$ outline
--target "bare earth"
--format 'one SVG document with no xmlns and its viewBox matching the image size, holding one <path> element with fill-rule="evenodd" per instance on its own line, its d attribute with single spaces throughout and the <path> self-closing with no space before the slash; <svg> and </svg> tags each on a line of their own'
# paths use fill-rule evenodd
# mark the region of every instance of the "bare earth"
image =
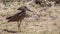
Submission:
<svg viewBox="0 0 60 34">
<path fill-rule="evenodd" d="M 44 7 L 45 8 L 43 8 L 38 5 L 34 4 L 35 3 L 29 4 L 28 3 L 27 7 L 34 12 L 28 12 L 27 10 L 27 14 L 30 16 L 28 17 L 26 17 L 22 22 L 21 27 L 21 31 L 23 32 L 14 33 L 10 33 L 2 30 L 7 29 L 11 31 L 18 31 L 17 22 L 7 22 L 6 18 L 7 16 L 11 16 L 17 13 L 18 12 L 17 8 L 21 6 L 20 5 L 22 2 L 19 4 L 18 2 L 14 2 L 10 4 L 9 2 L 10 6 L 7 5 L 7 7 L 2 3 L 0 3 L 0 34 L 60 34 L 60 6 Z"/>
</svg>

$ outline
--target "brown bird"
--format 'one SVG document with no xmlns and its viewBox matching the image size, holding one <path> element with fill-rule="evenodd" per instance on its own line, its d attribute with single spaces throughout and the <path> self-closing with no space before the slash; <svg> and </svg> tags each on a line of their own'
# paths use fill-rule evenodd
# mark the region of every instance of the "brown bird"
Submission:
<svg viewBox="0 0 60 34">
<path fill-rule="evenodd" d="M 8 19 L 8 22 L 12 22 L 17 21 L 18 31 L 19 32 L 21 32 L 21 29 L 20 28 L 22 20 L 26 17 L 26 10 L 31 11 L 29 12 L 33 12 L 25 6 L 22 6 L 16 10 L 20 10 L 21 12 L 15 14 L 15 15 L 5 18 Z M 7 30 L 5 29 L 5 31 L 9 31 Z M 13 31 L 12 31 L 12 32 L 16 33 Z"/>
</svg>

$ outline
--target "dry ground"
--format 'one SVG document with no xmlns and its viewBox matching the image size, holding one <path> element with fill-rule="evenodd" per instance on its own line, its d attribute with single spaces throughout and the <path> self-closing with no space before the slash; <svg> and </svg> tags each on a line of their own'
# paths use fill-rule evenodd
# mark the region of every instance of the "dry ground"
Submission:
<svg viewBox="0 0 60 34">
<path fill-rule="evenodd" d="M 10 33 L 2 30 L 7 29 L 13 31 L 17 31 L 18 30 L 17 26 L 17 22 L 7 22 L 6 17 L 9 16 L 10 16 L 16 13 L 17 12 L 18 12 L 17 8 L 20 7 L 21 3 L 22 5 L 22 2 L 18 2 L 20 3 L 16 2 L 8 3 L 6 7 L 1 1 L 0 3 L 0 34 L 60 34 L 60 6 L 59 5 L 57 6 L 46 7 L 42 7 L 34 3 L 28 4 L 27 7 L 34 12 L 28 12 L 27 10 L 27 15 L 28 13 L 29 17 L 27 17 L 22 21 L 21 28 L 22 32 L 16 33 Z"/>
</svg>

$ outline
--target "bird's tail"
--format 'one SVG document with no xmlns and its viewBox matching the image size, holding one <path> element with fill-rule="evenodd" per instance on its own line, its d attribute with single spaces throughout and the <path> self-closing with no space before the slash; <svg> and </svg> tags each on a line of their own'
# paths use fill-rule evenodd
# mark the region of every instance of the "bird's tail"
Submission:
<svg viewBox="0 0 60 34">
<path fill-rule="evenodd" d="M 17 31 L 12 31 L 5 29 L 3 30 L 6 31 L 10 33 L 17 33 Z"/>
<path fill-rule="evenodd" d="M 11 17 L 7 17 L 6 20 L 9 20 L 6 22 L 10 22 Z"/>
<path fill-rule="evenodd" d="M 12 17 L 8 17 L 5 19 L 10 19 Z"/>
</svg>

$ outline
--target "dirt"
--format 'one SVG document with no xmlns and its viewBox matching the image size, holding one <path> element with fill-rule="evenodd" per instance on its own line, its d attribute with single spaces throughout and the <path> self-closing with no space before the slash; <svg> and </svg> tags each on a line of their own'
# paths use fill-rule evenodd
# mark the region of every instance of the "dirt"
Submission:
<svg viewBox="0 0 60 34">
<path fill-rule="evenodd" d="M 12 2 L 6 3 L 8 5 L 5 6 L 1 1 L 0 4 L 0 34 L 60 34 L 60 8 L 59 4 L 57 5 L 53 5 L 50 7 L 47 6 L 43 7 L 39 5 L 34 3 L 34 2 L 29 3 L 31 4 L 25 4 L 25 6 L 27 6 L 30 10 L 34 11 L 32 12 L 27 11 L 26 14 L 30 16 L 25 17 L 25 19 L 20 23 L 22 23 L 21 26 L 21 32 L 13 33 L 5 31 L 3 30 L 6 29 L 10 31 L 18 31 L 17 22 L 6 22 L 9 21 L 5 19 L 9 16 L 12 16 L 18 12 L 17 8 L 18 8 L 24 5 L 24 4 L 23 1 L 19 2 L 13 1 L 15 2 L 10 3 Z M 24 1 L 26 3 L 27 3 L 31 0 L 27 1 L 28 0 Z"/>
</svg>

